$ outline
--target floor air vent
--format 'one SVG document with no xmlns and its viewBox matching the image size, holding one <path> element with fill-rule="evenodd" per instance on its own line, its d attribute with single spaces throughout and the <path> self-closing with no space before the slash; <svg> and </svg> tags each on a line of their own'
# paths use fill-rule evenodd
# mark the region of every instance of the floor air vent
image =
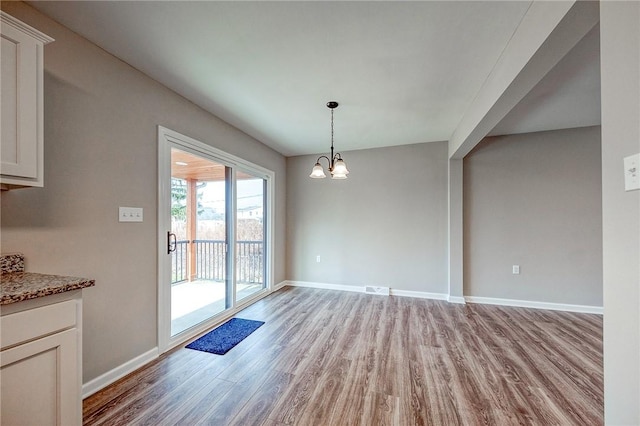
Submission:
<svg viewBox="0 0 640 426">
<path fill-rule="evenodd" d="M 387 287 L 366 286 L 365 286 L 365 293 L 369 294 L 373 294 L 389 296 L 390 294 L 390 289 Z"/>
</svg>

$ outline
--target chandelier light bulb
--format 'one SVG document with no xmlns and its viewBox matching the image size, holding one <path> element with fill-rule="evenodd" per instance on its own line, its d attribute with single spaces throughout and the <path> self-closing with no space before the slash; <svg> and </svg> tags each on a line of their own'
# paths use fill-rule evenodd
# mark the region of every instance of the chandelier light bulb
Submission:
<svg viewBox="0 0 640 426">
<path fill-rule="evenodd" d="M 334 166 L 332 170 L 334 174 L 338 174 L 345 175 L 345 179 L 347 174 L 349 174 L 349 170 L 348 172 L 345 162 L 341 159 L 338 159 L 334 164 Z"/>
<path fill-rule="evenodd" d="M 324 172 L 324 170 L 322 166 L 318 161 L 313 168 L 311 173 L 308 177 L 315 178 L 325 178 L 326 176 Z"/>
</svg>

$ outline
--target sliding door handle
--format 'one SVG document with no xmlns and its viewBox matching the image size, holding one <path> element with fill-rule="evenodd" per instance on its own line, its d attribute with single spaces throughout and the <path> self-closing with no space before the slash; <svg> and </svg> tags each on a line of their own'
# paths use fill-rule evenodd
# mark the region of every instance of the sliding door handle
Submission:
<svg viewBox="0 0 640 426">
<path fill-rule="evenodd" d="M 177 239 L 175 234 L 169 231 L 167 233 L 167 254 L 169 254 L 176 251 L 177 245 Z"/>
</svg>

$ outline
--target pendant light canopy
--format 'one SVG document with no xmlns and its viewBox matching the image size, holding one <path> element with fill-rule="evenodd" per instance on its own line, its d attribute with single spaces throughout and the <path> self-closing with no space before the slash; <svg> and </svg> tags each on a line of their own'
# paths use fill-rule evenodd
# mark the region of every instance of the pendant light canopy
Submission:
<svg viewBox="0 0 640 426">
<path fill-rule="evenodd" d="M 339 104 L 335 101 L 329 101 L 326 106 L 331 110 L 331 157 L 323 156 L 319 156 L 309 176 L 312 178 L 325 178 L 326 176 L 323 167 L 320 162 L 322 158 L 326 159 L 328 163 L 328 171 L 330 172 L 332 179 L 346 179 L 349 172 L 344 161 L 339 153 L 334 154 L 334 117 L 333 119 L 334 110 Z"/>
</svg>

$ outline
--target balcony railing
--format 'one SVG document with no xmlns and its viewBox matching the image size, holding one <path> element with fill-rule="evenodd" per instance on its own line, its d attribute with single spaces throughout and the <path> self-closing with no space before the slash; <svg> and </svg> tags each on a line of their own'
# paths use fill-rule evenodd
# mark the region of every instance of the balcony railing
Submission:
<svg viewBox="0 0 640 426">
<path fill-rule="evenodd" d="M 192 240 L 195 259 L 196 279 L 219 281 L 224 281 L 226 276 L 226 243 L 222 240 Z M 236 282 L 244 284 L 264 284 L 264 254 L 262 241 L 237 241 L 236 264 Z M 172 254 L 172 284 L 188 280 L 189 276 L 188 265 L 189 247 L 190 241 L 182 240 L 176 242 L 176 249 Z"/>
<path fill-rule="evenodd" d="M 172 284 L 175 283 L 187 280 L 188 278 L 188 245 L 189 241 L 185 240 L 181 240 L 176 242 L 175 250 L 171 254 L 172 276 Z"/>
</svg>

